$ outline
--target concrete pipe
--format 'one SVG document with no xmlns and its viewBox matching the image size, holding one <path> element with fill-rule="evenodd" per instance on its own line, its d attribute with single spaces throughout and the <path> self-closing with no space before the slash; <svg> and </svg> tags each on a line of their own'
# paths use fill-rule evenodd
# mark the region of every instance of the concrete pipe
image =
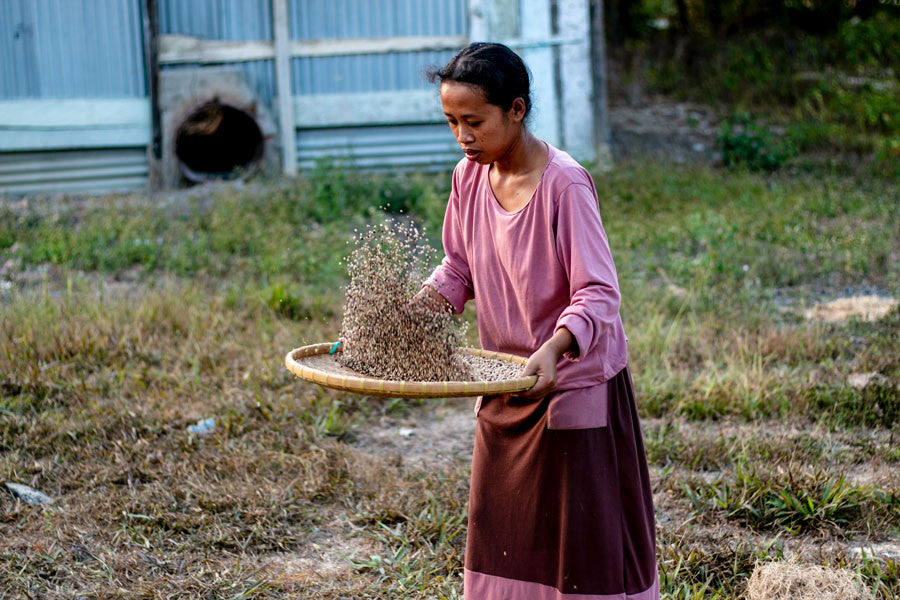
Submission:
<svg viewBox="0 0 900 600">
<path fill-rule="evenodd" d="M 187 112 L 187 116 L 179 123 L 175 134 L 174 149 L 180 171 L 190 181 L 197 183 L 215 180 L 230 180 L 249 177 L 261 169 L 265 148 L 264 135 L 254 116 L 238 107 L 213 99 Z"/>
</svg>

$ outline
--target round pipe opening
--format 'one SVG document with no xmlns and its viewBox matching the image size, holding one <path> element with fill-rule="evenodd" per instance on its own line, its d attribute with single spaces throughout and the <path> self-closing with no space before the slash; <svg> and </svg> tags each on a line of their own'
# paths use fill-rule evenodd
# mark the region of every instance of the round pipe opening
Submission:
<svg viewBox="0 0 900 600">
<path fill-rule="evenodd" d="M 250 176 L 259 169 L 264 150 L 264 141 L 262 132 L 254 117 L 243 110 L 214 100 L 193 110 L 178 127 L 175 140 L 175 152 L 181 171 L 188 180 L 196 183 L 214 180 L 231 180 Z"/>
</svg>

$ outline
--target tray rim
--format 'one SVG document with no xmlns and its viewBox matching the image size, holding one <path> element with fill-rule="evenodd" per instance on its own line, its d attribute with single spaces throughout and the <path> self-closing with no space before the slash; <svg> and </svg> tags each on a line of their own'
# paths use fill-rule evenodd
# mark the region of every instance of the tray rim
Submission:
<svg viewBox="0 0 900 600">
<path fill-rule="evenodd" d="M 416 381 L 388 380 L 330 373 L 300 364 L 297 359 L 328 353 L 336 342 L 324 342 L 295 348 L 285 355 L 285 366 L 289 371 L 302 380 L 334 389 L 372 396 L 414 398 L 466 397 L 520 392 L 530 389 L 537 381 L 536 375 L 526 377 L 494 381 Z M 461 346 L 460 350 L 476 356 L 504 360 L 523 365 L 527 362 L 526 358 L 511 354 Z"/>
</svg>

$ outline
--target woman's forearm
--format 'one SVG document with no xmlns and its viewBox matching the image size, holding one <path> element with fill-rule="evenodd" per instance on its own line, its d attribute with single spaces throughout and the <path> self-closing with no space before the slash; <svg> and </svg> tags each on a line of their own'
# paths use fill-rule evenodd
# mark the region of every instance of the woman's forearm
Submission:
<svg viewBox="0 0 900 600">
<path fill-rule="evenodd" d="M 556 355 L 557 359 L 567 352 L 571 352 L 576 355 L 578 354 L 578 346 L 574 335 L 565 327 L 560 327 L 548 341 L 543 346 L 553 351 Z"/>
</svg>

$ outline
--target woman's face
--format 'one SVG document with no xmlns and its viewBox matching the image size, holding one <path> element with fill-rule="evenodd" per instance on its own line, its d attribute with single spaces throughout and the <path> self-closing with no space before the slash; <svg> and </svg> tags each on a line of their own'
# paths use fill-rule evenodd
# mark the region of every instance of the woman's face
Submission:
<svg viewBox="0 0 900 600">
<path fill-rule="evenodd" d="M 515 100 L 509 111 L 504 111 L 500 106 L 488 103 L 483 90 L 474 84 L 447 81 L 441 84 L 440 93 L 443 111 L 456 140 L 468 159 L 481 164 L 490 164 L 502 158 L 521 134 L 525 110 L 524 101 L 520 98 Z"/>
</svg>

